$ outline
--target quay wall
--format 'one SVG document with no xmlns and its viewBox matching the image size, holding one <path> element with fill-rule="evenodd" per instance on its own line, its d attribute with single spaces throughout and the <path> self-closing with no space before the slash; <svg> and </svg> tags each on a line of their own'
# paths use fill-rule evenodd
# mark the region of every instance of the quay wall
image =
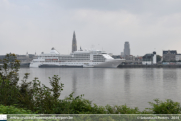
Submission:
<svg viewBox="0 0 181 121">
<path fill-rule="evenodd" d="M 181 68 L 181 65 L 119 65 L 118 68 Z"/>
</svg>

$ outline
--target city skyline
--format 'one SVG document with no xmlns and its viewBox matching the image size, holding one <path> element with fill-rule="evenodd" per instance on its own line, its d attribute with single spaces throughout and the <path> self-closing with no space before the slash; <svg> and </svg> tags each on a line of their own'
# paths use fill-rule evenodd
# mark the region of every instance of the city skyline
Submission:
<svg viewBox="0 0 181 121">
<path fill-rule="evenodd" d="M 181 42 L 179 41 L 181 38 L 180 32 L 181 28 L 181 9 L 180 7 L 181 1 L 177 0 L 162 0 L 158 1 L 154 0 L 150 1 L 139 1 L 135 0 L 127 1 L 120 1 L 116 0 L 110 1 L 102 1 L 104 0 L 96 1 L 85 1 L 81 0 L 73 1 L 68 0 L 66 1 L 51 0 L 53 1 L 43 0 L 33 0 L 29 1 L 17 0 L 16 1 L 10 0 L 0 0 L 0 12 L 1 16 L 0 23 L 0 49 L 1 47 L 0 56 L 10 52 L 18 54 L 26 54 L 26 52 L 34 55 L 35 51 L 39 55 L 42 51 L 48 53 L 50 48 L 54 47 L 62 54 L 69 54 L 72 50 L 72 32 L 76 31 L 77 48 L 88 49 L 93 48 L 106 51 L 108 53 L 112 53 L 116 55 L 120 55 L 124 48 L 124 42 L 127 41 L 131 44 L 131 55 L 138 56 L 136 55 L 142 56 L 146 53 L 150 53 L 156 51 L 158 55 L 162 55 L 162 50 L 176 50 L 180 53 L 181 51 L 180 46 Z"/>
</svg>

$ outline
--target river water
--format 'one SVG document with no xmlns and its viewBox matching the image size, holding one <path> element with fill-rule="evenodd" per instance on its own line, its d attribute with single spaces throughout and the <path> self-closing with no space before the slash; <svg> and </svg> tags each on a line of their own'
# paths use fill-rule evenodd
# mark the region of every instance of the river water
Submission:
<svg viewBox="0 0 181 121">
<path fill-rule="evenodd" d="M 28 81 L 34 80 L 34 77 L 38 77 L 42 84 L 44 84 L 49 87 L 50 87 L 49 81 L 48 77 L 52 77 L 54 75 L 59 75 L 60 79 L 60 82 L 64 84 L 64 89 L 61 94 L 60 98 L 62 99 L 69 95 L 72 91 L 74 94 L 76 96 L 83 94 L 85 99 L 88 99 L 100 106 L 104 106 L 108 104 L 112 106 L 115 105 L 123 105 L 125 104 L 130 107 L 137 107 L 141 110 L 151 107 L 148 102 L 153 102 L 154 99 L 158 98 L 163 101 L 166 99 L 171 99 L 181 103 L 181 69 L 179 68 L 120 68 L 21 68 L 19 72 L 21 80 L 23 77 L 24 73 L 30 73 Z"/>
</svg>

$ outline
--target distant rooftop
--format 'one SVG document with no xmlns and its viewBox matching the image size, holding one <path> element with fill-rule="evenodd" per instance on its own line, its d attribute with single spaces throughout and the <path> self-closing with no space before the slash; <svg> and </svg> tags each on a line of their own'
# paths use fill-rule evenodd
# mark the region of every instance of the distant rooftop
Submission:
<svg viewBox="0 0 181 121">
<path fill-rule="evenodd" d="M 175 50 L 166 50 L 168 51 L 163 51 L 163 54 L 168 54 L 169 53 L 173 54 L 177 54 L 177 51 Z"/>
</svg>

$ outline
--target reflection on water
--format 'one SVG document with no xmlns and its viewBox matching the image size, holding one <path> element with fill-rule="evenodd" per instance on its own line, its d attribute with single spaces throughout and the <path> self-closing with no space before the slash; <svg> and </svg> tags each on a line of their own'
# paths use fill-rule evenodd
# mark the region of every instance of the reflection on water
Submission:
<svg viewBox="0 0 181 121">
<path fill-rule="evenodd" d="M 77 81 L 77 76 L 75 72 L 73 72 L 72 80 L 73 84 L 72 85 L 72 89 L 75 95 L 76 91 L 76 87 Z"/>
<path fill-rule="evenodd" d="M 178 73 L 181 73 L 181 69 L 177 69 L 147 68 L 125 68 L 127 69 L 119 68 L 21 68 L 20 73 L 21 80 L 23 77 L 23 73 L 30 73 L 29 80 L 33 80 L 34 77 L 39 77 L 39 79 L 44 85 L 50 86 L 48 77 L 52 77 L 54 75 L 58 75 L 62 79 L 60 80 L 64 85 L 64 89 L 61 94 L 62 99 L 66 96 L 73 92 L 75 97 L 82 94 L 86 95 L 83 97 L 90 100 L 94 103 L 104 106 L 108 104 L 113 105 L 122 105 L 126 104 L 130 107 L 138 107 L 142 110 L 145 108 L 149 107 L 148 102 L 153 102 L 153 99 L 158 98 L 162 100 L 168 99 L 172 99 L 174 101 L 181 102 L 180 85 L 181 87 L 181 75 Z"/>
<path fill-rule="evenodd" d="M 169 81 L 176 81 L 177 79 L 177 69 L 164 69 L 163 72 L 163 78 L 166 82 L 166 80 Z"/>
<path fill-rule="evenodd" d="M 126 94 L 129 94 L 130 90 L 130 80 L 131 76 L 130 75 L 130 70 L 126 69 L 125 68 L 124 75 L 124 92 L 125 90 Z"/>
<path fill-rule="evenodd" d="M 171 99 L 175 97 L 176 96 L 180 96 L 180 94 L 176 92 L 179 90 L 177 89 L 178 85 L 177 86 L 178 81 L 181 81 L 177 79 L 178 75 L 177 74 L 178 70 L 176 69 L 166 69 L 164 70 L 163 71 L 163 90 L 165 93 L 164 92 L 164 97 L 169 97 Z"/>
</svg>

